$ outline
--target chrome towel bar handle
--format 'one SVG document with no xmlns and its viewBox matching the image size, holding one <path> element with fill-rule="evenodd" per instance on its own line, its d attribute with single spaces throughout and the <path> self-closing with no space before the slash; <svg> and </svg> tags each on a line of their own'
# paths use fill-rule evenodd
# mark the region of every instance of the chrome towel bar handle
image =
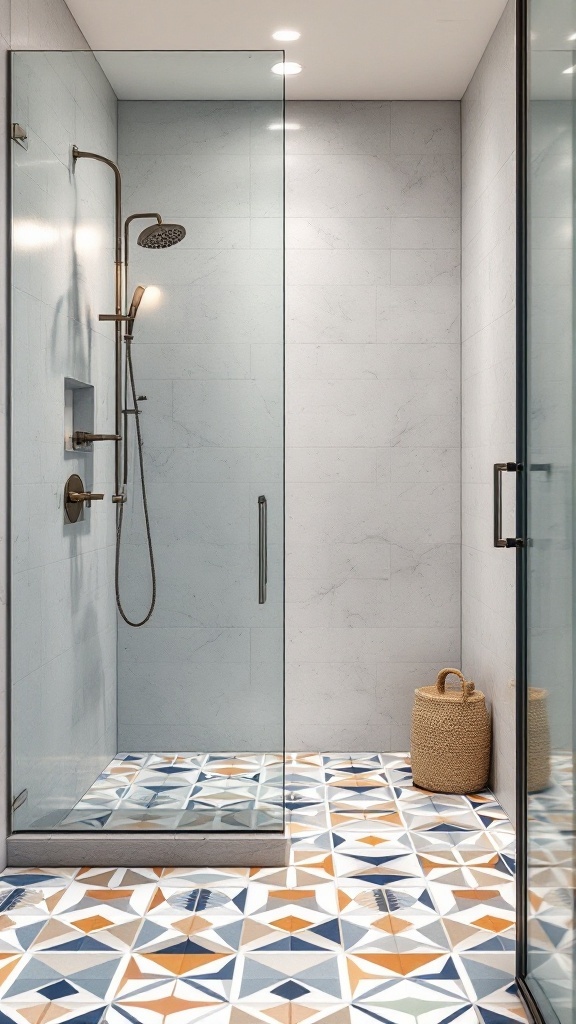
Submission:
<svg viewBox="0 0 576 1024">
<path fill-rule="evenodd" d="M 502 475 L 506 472 L 515 474 L 521 471 L 523 467 L 517 463 L 511 462 L 494 464 L 493 473 L 493 495 L 494 547 L 501 548 L 513 548 L 520 547 L 524 544 L 522 538 L 511 537 L 502 537 Z"/>
</svg>

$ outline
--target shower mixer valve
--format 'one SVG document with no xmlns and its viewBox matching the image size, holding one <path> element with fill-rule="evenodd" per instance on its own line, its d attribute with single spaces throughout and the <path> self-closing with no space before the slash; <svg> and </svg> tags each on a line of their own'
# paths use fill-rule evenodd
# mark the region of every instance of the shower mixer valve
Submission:
<svg viewBox="0 0 576 1024">
<path fill-rule="evenodd" d="M 78 474 L 72 474 L 67 480 L 64 493 L 65 509 L 67 520 L 71 523 L 76 523 L 80 517 L 83 507 L 90 507 L 92 501 L 100 500 L 104 500 L 104 493 L 85 492 L 83 481 Z"/>
</svg>

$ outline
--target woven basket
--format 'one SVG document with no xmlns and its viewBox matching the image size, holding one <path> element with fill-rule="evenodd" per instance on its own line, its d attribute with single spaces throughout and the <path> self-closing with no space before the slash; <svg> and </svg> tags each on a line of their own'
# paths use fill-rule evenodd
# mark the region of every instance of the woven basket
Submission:
<svg viewBox="0 0 576 1024">
<path fill-rule="evenodd" d="M 527 756 L 527 788 L 530 793 L 538 792 L 547 788 L 550 783 L 550 734 L 547 705 L 548 692 L 542 688 L 529 687 L 528 691 Z"/>
<path fill-rule="evenodd" d="M 411 755 L 414 784 L 425 789 L 437 792 L 465 794 L 479 791 L 487 785 L 490 762 L 491 726 L 484 695 L 456 669 L 445 668 L 438 675 L 436 685 L 416 689 L 412 720 Z M 462 681 L 459 691 L 446 691 L 445 683 L 448 675 L 456 675 Z"/>
</svg>

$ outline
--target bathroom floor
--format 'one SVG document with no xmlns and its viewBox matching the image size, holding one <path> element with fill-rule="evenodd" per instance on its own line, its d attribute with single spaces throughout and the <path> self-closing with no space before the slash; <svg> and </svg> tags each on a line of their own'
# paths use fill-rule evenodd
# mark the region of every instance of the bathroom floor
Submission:
<svg viewBox="0 0 576 1024">
<path fill-rule="evenodd" d="M 283 830 L 283 756 L 279 754 L 247 753 L 120 753 L 107 767 L 58 827 L 73 830 L 117 829 L 154 830 Z"/>
<path fill-rule="evenodd" d="M 181 1024 L 202 1020 L 217 1024 L 314 1024 L 319 1021 L 335 1024 L 449 1024 L 499 1024 L 526 1019 L 514 987 L 514 834 L 510 822 L 489 791 L 472 797 L 435 795 L 414 788 L 405 754 L 307 754 L 287 756 L 287 804 L 293 848 L 288 868 L 214 869 L 119 869 L 7 870 L 0 878 L 0 1023 Z"/>
</svg>

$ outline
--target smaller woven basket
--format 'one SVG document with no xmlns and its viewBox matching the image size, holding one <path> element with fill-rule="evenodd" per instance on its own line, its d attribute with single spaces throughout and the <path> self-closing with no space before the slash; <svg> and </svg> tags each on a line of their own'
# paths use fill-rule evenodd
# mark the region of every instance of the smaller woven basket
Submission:
<svg viewBox="0 0 576 1024">
<path fill-rule="evenodd" d="M 548 692 L 544 689 L 535 687 L 528 687 L 528 713 L 527 732 L 528 736 L 527 751 L 527 788 L 529 793 L 539 792 L 547 788 L 550 783 L 550 732 L 547 705 Z"/>
<path fill-rule="evenodd" d="M 416 689 L 412 720 L 411 757 L 414 784 L 430 791 L 463 794 L 477 792 L 486 786 L 490 767 L 491 725 L 484 694 L 475 690 L 475 683 L 466 680 L 458 669 L 446 668 L 439 672 L 435 685 Z M 446 691 L 446 678 L 451 675 L 457 676 L 462 684 L 459 690 Z"/>
</svg>

